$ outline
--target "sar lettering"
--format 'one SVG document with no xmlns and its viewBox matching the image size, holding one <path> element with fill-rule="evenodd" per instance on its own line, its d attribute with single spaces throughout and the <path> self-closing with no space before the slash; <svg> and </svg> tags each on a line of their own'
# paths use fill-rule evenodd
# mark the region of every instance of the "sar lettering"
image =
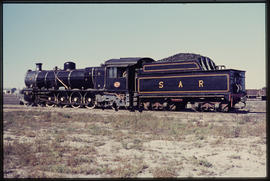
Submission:
<svg viewBox="0 0 270 181">
<path fill-rule="evenodd" d="M 178 85 L 179 89 L 181 87 L 182 89 L 183 85 L 181 81 L 180 80 Z"/>
<path fill-rule="evenodd" d="M 203 80 L 199 80 L 199 87 L 203 87 L 203 82 L 204 84 Z"/>
<path fill-rule="evenodd" d="M 161 81 L 159 83 L 159 88 L 163 88 L 163 83 L 165 82 Z"/>
</svg>

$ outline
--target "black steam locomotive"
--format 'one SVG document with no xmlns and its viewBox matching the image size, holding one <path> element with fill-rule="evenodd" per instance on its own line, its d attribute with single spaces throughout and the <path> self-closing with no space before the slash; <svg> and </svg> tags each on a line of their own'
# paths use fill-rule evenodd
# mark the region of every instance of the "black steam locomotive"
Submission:
<svg viewBox="0 0 270 181">
<path fill-rule="evenodd" d="M 181 53 L 164 59 L 156 61 L 151 58 L 129 58 L 111 59 L 106 61 L 99 67 L 87 67 L 83 69 L 76 69 L 75 63 L 71 62 L 65 62 L 63 71 L 56 67 L 52 70 L 42 70 L 42 64 L 37 62 L 35 71 L 28 70 L 26 74 L 25 81 L 26 88 L 22 90 L 26 102 L 30 105 L 73 107 L 85 107 L 91 109 L 95 107 L 105 108 L 110 107 L 115 109 L 124 108 L 131 110 L 176 110 L 185 109 L 188 103 L 194 109 L 200 111 L 229 111 L 235 108 L 235 105 L 241 102 L 245 104 L 246 99 L 245 82 L 245 71 L 230 69 L 225 69 L 225 66 L 217 66 L 210 58 L 196 54 L 185 53 Z"/>
</svg>

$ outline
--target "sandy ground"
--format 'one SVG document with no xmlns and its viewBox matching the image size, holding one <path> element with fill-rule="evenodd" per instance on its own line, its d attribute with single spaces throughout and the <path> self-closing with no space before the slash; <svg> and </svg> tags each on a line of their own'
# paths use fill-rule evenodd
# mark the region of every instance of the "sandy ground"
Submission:
<svg viewBox="0 0 270 181">
<path fill-rule="evenodd" d="M 90 173 L 70 173 L 68 172 L 60 173 L 48 171 L 41 171 L 45 177 L 89 178 L 110 177 L 142 177 L 144 178 L 161 177 L 266 177 L 267 172 L 266 165 L 266 133 L 258 136 L 236 137 L 227 137 L 208 135 L 199 139 L 195 134 L 191 134 L 183 135 L 180 140 L 173 137 L 165 137 L 161 134 L 152 135 L 146 131 L 143 132 L 137 131 L 135 135 L 130 129 L 122 129 L 118 130 L 118 136 L 106 134 L 103 135 L 84 132 L 87 123 L 74 121 L 72 127 L 77 130 L 83 130 L 80 132 L 70 130 L 60 145 L 81 149 L 87 146 L 94 146 L 95 150 L 95 162 L 91 164 L 88 162 L 80 167 L 93 167 L 102 171 Z M 146 111 L 142 113 L 122 110 L 116 112 L 112 110 L 103 110 L 97 109 L 93 110 L 83 109 L 59 108 L 50 108 L 30 107 L 15 105 L 4 105 L 4 113 L 18 111 L 25 111 L 26 113 L 31 111 L 54 112 L 64 112 L 70 114 L 78 114 L 99 115 L 107 118 L 120 116 L 143 115 L 148 115 L 152 114 L 161 119 L 175 120 L 181 118 L 181 122 L 192 122 L 194 127 L 214 124 L 222 126 L 226 129 L 226 125 L 238 125 L 241 119 L 245 120 L 249 119 L 254 125 L 258 122 L 266 122 L 266 114 L 265 101 L 249 101 L 247 107 L 248 113 L 213 113 L 209 112 L 201 113 L 188 111 L 182 112 L 156 112 Z M 34 132 L 35 136 L 19 135 L 14 134 L 11 130 L 4 130 L 4 143 L 11 142 L 16 140 L 22 143 L 34 141 L 48 136 L 49 128 L 43 127 Z M 31 177 L 29 167 L 8 167 L 8 169 L 4 169 L 4 177 Z M 107 130 L 113 130 L 110 126 L 111 122 L 96 122 L 95 125 Z M 130 136 L 131 132 L 135 137 Z"/>
</svg>

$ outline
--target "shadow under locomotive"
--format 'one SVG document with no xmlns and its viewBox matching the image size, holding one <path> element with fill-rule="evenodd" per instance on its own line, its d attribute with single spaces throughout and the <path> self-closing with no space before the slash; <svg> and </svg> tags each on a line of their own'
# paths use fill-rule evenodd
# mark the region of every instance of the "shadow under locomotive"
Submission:
<svg viewBox="0 0 270 181">
<path fill-rule="evenodd" d="M 52 107 L 55 106 L 65 107 L 70 106 L 76 108 L 81 107 L 85 107 L 89 109 L 98 108 L 106 109 L 107 108 L 135 110 L 162 110 L 175 111 L 184 109 L 191 104 L 191 109 L 197 111 L 217 111 L 228 112 L 233 111 L 238 107 L 234 105 L 242 104 L 244 108 L 246 100 L 245 79 L 245 71 L 230 69 L 226 69 L 225 66 L 217 66 L 210 58 L 195 54 L 181 53 L 155 62 L 152 58 L 128 58 L 112 59 L 105 61 L 105 63 L 98 67 L 87 67 L 83 69 L 76 69 L 75 62 L 65 62 L 63 70 L 56 67 L 52 70 L 42 70 L 42 63 L 37 63 L 36 71 L 28 70 L 26 74 L 25 81 L 26 87 L 21 92 L 24 96 L 24 102 L 29 105 L 36 105 Z"/>
</svg>

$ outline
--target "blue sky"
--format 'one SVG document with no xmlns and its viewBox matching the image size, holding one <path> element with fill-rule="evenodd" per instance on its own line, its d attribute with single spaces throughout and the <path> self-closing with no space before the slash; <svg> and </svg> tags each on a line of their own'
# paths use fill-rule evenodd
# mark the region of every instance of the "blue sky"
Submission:
<svg viewBox="0 0 270 181">
<path fill-rule="evenodd" d="M 250 4 L 246 3 L 232 4 L 216 4 L 201 3 L 197 4 L 3 4 L 3 82 L 4 88 L 24 88 L 24 77 L 27 69 L 35 69 L 35 62 L 43 62 L 43 69 L 51 69 L 56 66 L 62 68 L 65 61 L 74 61 L 79 68 L 98 66 L 105 61 L 112 58 L 129 57 L 150 57 L 158 60 L 179 53 L 195 53 L 210 57 L 217 65 L 224 65 L 228 68 L 246 70 L 246 88 L 261 88 L 266 85 L 265 44 L 265 4 Z"/>
</svg>

